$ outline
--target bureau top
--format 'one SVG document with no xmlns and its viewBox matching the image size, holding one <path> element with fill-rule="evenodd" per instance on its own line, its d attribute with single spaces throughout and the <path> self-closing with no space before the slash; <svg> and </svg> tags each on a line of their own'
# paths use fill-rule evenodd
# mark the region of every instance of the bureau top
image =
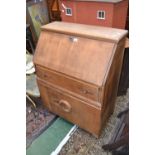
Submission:
<svg viewBox="0 0 155 155">
<path fill-rule="evenodd" d="M 42 26 L 42 30 L 46 30 L 51 31 L 62 33 L 73 35 L 86 37 L 91 38 L 93 38 L 101 40 L 107 40 L 111 42 L 119 42 L 125 35 L 126 37 L 127 32 L 126 30 L 111 28 L 99 26 L 95 26 L 80 24 L 71 23 L 63 22 L 55 22 Z"/>
</svg>

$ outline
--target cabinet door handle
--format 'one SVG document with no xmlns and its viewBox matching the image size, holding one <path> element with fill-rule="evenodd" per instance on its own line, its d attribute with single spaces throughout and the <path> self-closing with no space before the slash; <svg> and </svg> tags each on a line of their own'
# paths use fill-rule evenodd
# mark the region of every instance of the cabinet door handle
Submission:
<svg viewBox="0 0 155 155">
<path fill-rule="evenodd" d="M 71 106 L 68 102 L 64 100 L 60 100 L 59 103 L 60 108 L 61 107 L 63 111 L 68 112 L 72 111 L 71 110 Z"/>
</svg>

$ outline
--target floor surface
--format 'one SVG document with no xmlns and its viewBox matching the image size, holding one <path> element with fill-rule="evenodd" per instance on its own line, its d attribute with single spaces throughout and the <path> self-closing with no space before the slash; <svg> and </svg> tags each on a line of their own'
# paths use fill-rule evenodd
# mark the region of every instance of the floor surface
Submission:
<svg viewBox="0 0 155 155">
<path fill-rule="evenodd" d="M 113 114 L 110 118 L 106 126 L 103 130 L 101 135 L 98 139 L 96 138 L 91 134 L 87 132 L 80 128 L 79 128 L 73 133 L 71 137 L 68 141 L 63 147 L 59 153 L 59 155 L 111 155 L 111 153 L 109 152 L 104 151 L 102 148 L 103 145 L 108 143 L 110 140 L 114 132 L 114 130 L 116 126 L 119 122 L 120 120 L 116 117 L 119 112 L 125 110 L 128 105 L 129 97 L 127 91 L 127 94 L 123 96 L 118 97 L 117 96 L 115 109 Z M 74 125 L 70 123 L 61 118 L 58 118 L 55 122 L 38 137 L 31 145 L 27 150 L 27 155 L 50 155 L 52 151 L 54 151 L 64 138 L 73 126 Z"/>
<path fill-rule="evenodd" d="M 94 136 L 89 133 L 85 131 L 80 128 L 78 128 L 66 144 L 62 149 L 59 154 L 60 155 L 109 155 L 112 153 L 104 151 L 102 148 L 103 145 L 108 143 L 110 140 L 114 132 L 114 130 L 116 126 L 120 120 L 117 118 L 117 114 L 121 111 L 123 111 L 128 105 L 129 97 L 127 91 L 127 94 L 123 96 L 117 97 L 115 109 L 113 114 L 110 118 L 105 129 L 102 132 L 102 134 L 99 139 L 95 138 Z"/>
</svg>

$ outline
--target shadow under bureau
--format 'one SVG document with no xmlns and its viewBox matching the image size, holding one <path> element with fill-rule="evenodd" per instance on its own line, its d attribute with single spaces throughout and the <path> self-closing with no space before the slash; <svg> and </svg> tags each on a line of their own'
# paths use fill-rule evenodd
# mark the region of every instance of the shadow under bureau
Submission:
<svg viewBox="0 0 155 155">
<path fill-rule="evenodd" d="M 115 103 L 122 64 L 124 51 L 125 39 L 128 31 L 124 30 L 95 26 L 93 26 L 62 22 L 54 22 L 47 25 L 43 26 L 41 32 L 36 49 L 34 59 L 35 66 L 36 68 L 37 80 L 43 102 L 49 110 L 88 131 L 97 137 L 99 136 L 109 117 L 113 112 Z"/>
</svg>

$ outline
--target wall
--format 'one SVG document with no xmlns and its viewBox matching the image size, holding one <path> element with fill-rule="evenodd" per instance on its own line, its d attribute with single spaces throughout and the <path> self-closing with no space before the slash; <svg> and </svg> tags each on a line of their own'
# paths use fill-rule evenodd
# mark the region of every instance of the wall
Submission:
<svg viewBox="0 0 155 155">
<path fill-rule="evenodd" d="M 60 9 L 61 13 L 62 21 L 71 22 L 77 22 L 75 20 L 76 16 L 76 12 L 75 9 L 76 11 L 75 4 L 77 2 L 74 2 L 66 0 L 60 0 Z M 72 9 L 72 16 L 67 16 L 64 8 L 62 5 L 62 3 L 67 7 Z"/>
<path fill-rule="evenodd" d="M 103 26 L 112 27 L 113 21 L 113 4 L 111 3 L 90 2 L 74 1 L 75 2 L 71 1 L 61 0 L 60 4 L 61 10 L 64 10 L 64 12 L 61 12 L 62 21 L 71 22 L 86 24 L 93 25 L 98 25 Z M 72 8 L 72 16 L 66 16 L 65 14 L 65 10 L 62 6 L 62 2 L 66 7 Z M 105 12 L 105 19 L 97 19 L 97 11 L 99 10 L 104 10 Z"/>
<path fill-rule="evenodd" d="M 119 28 L 120 28 L 124 29 L 126 25 L 126 20 L 128 8 L 128 0 L 124 0 L 124 1 L 114 4 L 114 14 L 112 27 Z"/>
<path fill-rule="evenodd" d="M 78 23 L 91 25 L 95 25 L 111 27 L 125 29 L 126 20 L 128 7 L 128 0 L 124 0 L 121 2 L 117 3 L 113 3 L 95 2 L 80 1 L 68 0 L 60 0 L 60 6 L 62 21 Z M 66 16 L 65 11 L 66 10 L 62 7 L 62 3 L 67 7 L 72 8 L 72 16 Z M 99 10 L 104 10 L 105 12 L 105 19 L 97 19 L 97 11 Z M 63 9 L 64 11 L 64 12 L 62 11 Z"/>
</svg>

